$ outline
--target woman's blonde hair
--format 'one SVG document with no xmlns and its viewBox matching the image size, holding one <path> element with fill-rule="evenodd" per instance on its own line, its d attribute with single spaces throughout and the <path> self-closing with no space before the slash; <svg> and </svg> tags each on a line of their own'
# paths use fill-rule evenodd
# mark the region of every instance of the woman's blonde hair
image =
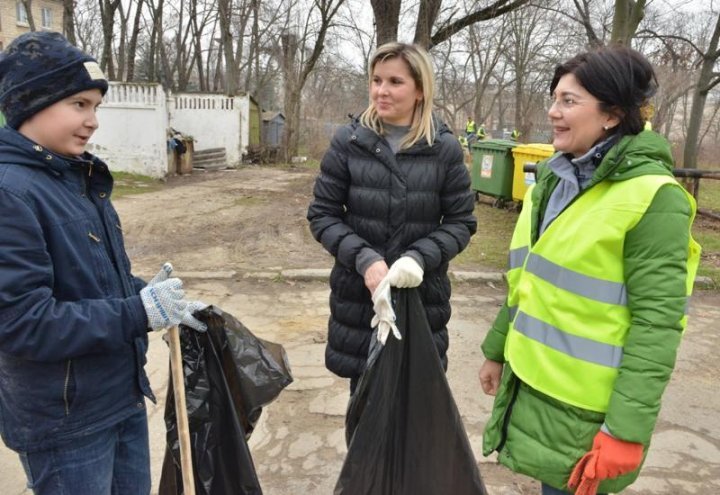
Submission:
<svg viewBox="0 0 720 495">
<path fill-rule="evenodd" d="M 423 96 L 421 100 L 417 101 L 413 111 L 410 130 L 407 135 L 401 143 L 400 149 L 407 149 L 424 137 L 427 141 L 428 145 L 432 145 L 435 133 L 435 125 L 432 115 L 434 92 L 434 81 L 432 63 L 426 50 L 417 45 L 394 42 L 390 42 L 379 47 L 371 57 L 368 68 L 369 86 L 373 80 L 373 72 L 377 63 L 396 58 L 400 58 L 405 62 L 416 85 L 421 91 Z M 360 121 L 362 125 L 373 130 L 381 136 L 384 132 L 383 125 L 371 97 L 370 98 L 369 107 L 360 115 Z"/>
</svg>

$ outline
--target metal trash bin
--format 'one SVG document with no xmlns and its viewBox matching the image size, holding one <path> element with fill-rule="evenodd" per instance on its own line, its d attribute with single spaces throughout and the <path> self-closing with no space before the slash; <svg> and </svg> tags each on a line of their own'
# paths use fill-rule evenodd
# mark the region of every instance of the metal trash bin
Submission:
<svg viewBox="0 0 720 495">
<path fill-rule="evenodd" d="M 553 145 L 549 144 L 534 144 L 522 144 L 515 147 L 512 151 L 514 159 L 514 170 L 512 188 L 512 199 L 516 201 L 522 201 L 529 186 L 535 183 L 535 174 L 531 172 L 526 173 L 522 171 L 525 164 L 530 164 L 534 165 L 548 157 L 552 156 L 555 152 Z"/>
<path fill-rule="evenodd" d="M 508 140 L 495 139 L 478 141 L 471 145 L 473 158 L 473 164 L 471 172 L 471 186 L 474 191 L 494 197 L 501 203 L 512 198 L 512 186 L 514 162 L 511 151 L 518 144 Z"/>
</svg>

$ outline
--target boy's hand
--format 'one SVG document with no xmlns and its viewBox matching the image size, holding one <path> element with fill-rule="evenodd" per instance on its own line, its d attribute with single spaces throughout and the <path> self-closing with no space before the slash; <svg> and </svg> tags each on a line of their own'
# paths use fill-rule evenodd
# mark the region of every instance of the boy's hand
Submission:
<svg viewBox="0 0 720 495">
<path fill-rule="evenodd" d="M 200 302 L 191 302 L 184 299 L 184 293 L 181 280 L 177 278 L 171 278 L 143 288 L 140 293 L 147 316 L 149 327 L 157 331 L 175 325 L 183 324 L 200 331 L 206 331 L 206 325 L 193 317 L 194 312 L 207 306 Z"/>
</svg>

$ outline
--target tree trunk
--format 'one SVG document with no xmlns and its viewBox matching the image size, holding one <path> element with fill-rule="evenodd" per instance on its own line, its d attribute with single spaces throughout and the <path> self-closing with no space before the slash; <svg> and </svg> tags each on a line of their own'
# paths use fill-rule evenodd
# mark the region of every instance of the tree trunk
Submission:
<svg viewBox="0 0 720 495">
<path fill-rule="evenodd" d="M 101 15 L 101 22 L 103 34 L 103 47 L 100 65 L 101 69 L 106 73 L 108 79 L 115 79 L 115 75 L 114 64 L 112 54 L 112 43 L 114 35 L 113 29 L 115 12 L 119 6 L 121 0 L 99 0 L 100 11 Z"/>
<path fill-rule="evenodd" d="M 699 78 L 693 94 L 692 102 L 683 157 L 683 168 L 697 168 L 697 161 L 698 145 L 704 110 L 705 105 L 709 91 L 720 82 L 720 73 L 713 71 L 714 66 L 720 56 L 720 51 L 718 48 L 720 37 L 720 15 L 719 15 L 708 47 L 704 55 Z"/>
<path fill-rule="evenodd" d="M 377 47 L 389 42 L 396 41 L 397 39 L 400 11 L 402 0 L 370 0 L 373 11 L 377 33 L 376 32 Z"/>
<path fill-rule="evenodd" d="M 233 96 L 237 93 L 237 85 L 238 79 L 233 47 L 233 36 L 231 30 L 231 22 L 232 0 L 219 0 L 218 4 L 219 20 L 220 24 L 223 53 L 225 62 L 225 72 L 224 91 L 226 95 Z"/>
<path fill-rule="evenodd" d="M 63 0 L 63 33 L 68 40 L 71 44 L 76 45 L 77 43 L 75 32 L 74 16 L 75 14 L 75 0 Z"/>
<path fill-rule="evenodd" d="M 151 0 L 150 7 L 151 7 L 152 27 L 152 31 L 150 39 L 148 78 L 150 82 L 156 82 L 160 80 L 157 67 L 158 65 L 157 61 L 159 57 L 159 50 L 158 45 L 162 45 L 162 20 L 164 0 L 159 0 L 157 6 L 155 6 L 153 1 Z"/>
<path fill-rule="evenodd" d="M 32 10 L 32 0 L 21 0 L 26 12 L 28 22 L 30 30 L 33 32 L 37 30 Z"/>
<path fill-rule="evenodd" d="M 126 41 L 128 20 L 129 20 L 130 10 L 129 5 L 126 13 L 121 2 L 118 7 L 120 19 L 120 38 L 118 46 L 118 53 L 117 57 L 118 63 L 116 78 L 118 80 L 124 81 L 126 67 L 127 45 Z"/>
<path fill-rule="evenodd" d="M 646 0 L 616 0 L 611 37 L 611 43 L 629 46 L 639 24 L 644 17 Z"/>
<path fill-rule="evenodd" d="M 426 48 L 430 48 L 432 29 L 439 12 L 441 6 L 442 0 L 428 0 L 420 2 L 419 14 L 418 15 L 414 40 L 415 43 Z"/>
<path fill-rule="evenodd" d="M 135 60 L 137 49 L 137 43 L 140 30 L 140 25 L 143 3 L 144 0 L 137 0 L 136 10 L 130 39 L 127 51 L 127 63 L 126 80 L 130 82 L 134 81 L 135 65 Z"/>
<path fill-rule="evenodd" d="M 316 64 L 324 48 L 326 34 L 338 10 L 345 0 L 313 0 L 320 14 L 320 24 L 314 45 L 308 57 L 302 66 L 296 69 L 296 61 L 298 42 L 297 35 L 287 33 L 282 36 L 283 61 L 285 82 L 285 109 L 287 121 L 285 128 L 286 135 L 285 148 L 286 157 L 296 156 L 298 152 L 301 98 L 303 89 L 310 73 L 314 70 Z"/>
<path fill-rule="evenodd" d="M 195 52 L 195 62 L 197 66 L 199 87 L 200 92 L 207 92 L 202 53 L 202 29 L 199 29 L 197 17 L 198 17 L 197 10 L 197 0 L 191 0 L 190 9 L 190 23 L 192 27 L 193 45 Z M 208 58 L 210 55 L 208 52 Z"/>
<path fill-rule="evenodd" d="M 251 82 L 253 79 L 253 73 L 259 72 L 260 39 L 259 32 L 259 0 L 251 0 L 250 6 L 252 18 L 251 39 L 249 47 L 248 60 L 248 67 L 245 80 L 245 87 L 247 91 L 255 92 L 257 88 L 251 87 Z"/>
</svg>

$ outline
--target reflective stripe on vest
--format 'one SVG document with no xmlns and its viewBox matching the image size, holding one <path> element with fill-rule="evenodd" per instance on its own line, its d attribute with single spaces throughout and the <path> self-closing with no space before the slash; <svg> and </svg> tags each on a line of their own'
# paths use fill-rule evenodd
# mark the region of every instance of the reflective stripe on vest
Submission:
<svg viewBox="0 0 720 495">
<path fill-rule="evenodd" d="M 624 345 L 631 322 L 624 279 L 623 252 L 625 234 L 637 225 L 660 187 L 669 184 L 681 187 L 671 176 L 643 176 L 619 182 L 601 182 L 585 192 L 552 223 L 531 248 L 532 200 L 531 190 L 525 197 L 522 211 L 513 235 L 508 262 L 508 308 L 511 322 L 506 341 L 505 356 L 518 376 L 530 386 L 559 400 L 578 407 L 601 412 L 606 410 L 622 358 Z M 699 258 L 699 247 L 690 235 L 687 271 L 687 295 L 691 293 Z M 696 203 L 686 192 L 694 216 Z M 683 316 L 680 322 L 684 329 L 688 317 Z"/>
<path fill-rule="evenodd" d="M 557 287 L 593 300 L 610 304 L 626 305 L 628 300 L 624 283 L 618 283 L 588 276 L 563 267 L 550 261 L 535 253 L 530 253 L 524 270 L 533 274 Z"/>
</svg>

